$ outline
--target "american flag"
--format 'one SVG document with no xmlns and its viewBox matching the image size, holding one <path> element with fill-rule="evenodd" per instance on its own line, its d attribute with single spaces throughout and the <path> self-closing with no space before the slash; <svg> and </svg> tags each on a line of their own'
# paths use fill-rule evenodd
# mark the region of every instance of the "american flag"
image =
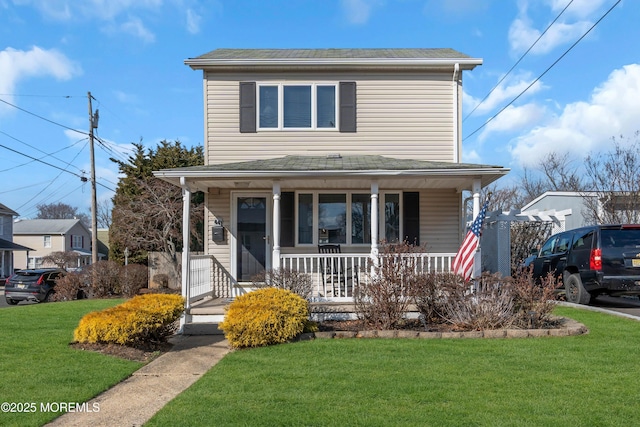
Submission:
<svg viewBox="0 0 640 427">
<path fill-rule="evenodd" d="M 474 260 L 474 256 L 479 244 L 483 222 L 486 215 L 489 200 L 487 200 L 480 211 L 466 235 L 464 240 L 452 263 L 452 269 L 454 273 L 463 276 L 465 280 L 470 280 L 473 268 Z"/>
</svg>

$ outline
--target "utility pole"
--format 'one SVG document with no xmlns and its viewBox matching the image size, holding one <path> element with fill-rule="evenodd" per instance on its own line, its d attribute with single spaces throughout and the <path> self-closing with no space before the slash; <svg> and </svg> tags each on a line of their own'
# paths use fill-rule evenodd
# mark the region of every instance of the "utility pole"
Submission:
<svg viewBox="0 0 640 427">
<path fill-rule="evenodd" d="M 95 168 L 94 145 L 94 129 L 98 129 L 98 113 L 97 109 L 94 116 L 92 106 L 92 99 L 91 92 L 88 92 L 89 127 L 91 174 L 91 184 L 92 196 L 91 201 L 92 231 L 92 264 L 96 264 L 98 261 L 97 227 L 97 204 L 96 187 Z"/>
</svg>

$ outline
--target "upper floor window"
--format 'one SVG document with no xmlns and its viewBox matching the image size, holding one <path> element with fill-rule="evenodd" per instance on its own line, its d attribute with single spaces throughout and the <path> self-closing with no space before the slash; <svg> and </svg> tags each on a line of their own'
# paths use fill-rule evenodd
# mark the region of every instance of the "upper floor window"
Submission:
<svg viewBox="0 0 640 427">
<path fill-rule="evenodd" d="M 79 235 L 72 235 L 72 248 L 83 248 L 83 236 Z"/>
<path fill-rule="evenodd" d="M 337 84 L 297 84 L 293 85 L 283 84 L 258 84 L 258 129 L 337 129 L 337 105 L 336 101 L 337 89 Z"/>
<path fill-rule="evenodd" d="M 254 133 L 258 130 L 338 130 L 342 132 L 356 132 L 356 82 L 293 83 L 240 82 L 239 90 L 240 106 L 240 133 Z"/>
<path fill-rule="evenodd" d="M 44 235 L 43 238 L 43 247 L 46 248 L 51 248 L 51 236 L 49 235 Z"/>
</svg>

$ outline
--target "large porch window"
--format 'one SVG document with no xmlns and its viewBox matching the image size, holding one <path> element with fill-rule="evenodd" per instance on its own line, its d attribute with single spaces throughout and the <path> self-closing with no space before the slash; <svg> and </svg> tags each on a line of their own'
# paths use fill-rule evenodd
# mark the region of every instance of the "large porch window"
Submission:
<svg viewBox="0 0 640 427">
<path fill-rule="evenodd" d="M 332 193 L 324 192 L 305 193 L 301 192 L 296 194 L 296 245 L 338 244 L 355 245 L 371 245 L 371 195 L 367 193 L 349 192 Z M 380 238 L 390 242 L 396 242 L 402 240 L 403 227 L 402 214 L 403 206 L 401 193 L 395 192 L 383 192 L 380 196 L 382 201 L 379 214 L 380 222 Z"/>
</svg>

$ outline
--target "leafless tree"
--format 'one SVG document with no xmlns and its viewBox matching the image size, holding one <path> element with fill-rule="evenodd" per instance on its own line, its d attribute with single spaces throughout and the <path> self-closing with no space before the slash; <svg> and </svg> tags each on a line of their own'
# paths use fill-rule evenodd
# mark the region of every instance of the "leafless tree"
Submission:
<svg viewBox="0 0 640 427">
<path fill-rule="evenodd" d="M 592 192 L 583 194 L 585 201 L 585 218 L 594 223 L 640 223 L 640 143 L 638 139 L 640 133 L 636 132 L 634 140 L 619 138 L 612 138 L 613 147 L 610 151 L 599 155 L 591 154 L 585 160 L 586 174 L 589 180 L 588 188 Z"/>
<path fill-rule="evenodd" d="M 65 269 L 71 267 L 76 267 L 78 263 L 79 255 L 72 251 L 57 251 L 43 257 L 43 262 L 47 264 L 51 264 L 57 267 Z"/>
<path fill-rule="evenodd" d="M 89 228 L 91 223 L 89 215 L 79 212 L 77 208 L 64 203 L 58 202 L 59 203 L 41 204 L 36 205 L 38 212 L 36 219 L 77 219 L 81 220 L 83 224 Z"/>
<path fill-rule="evenodd" d="M 107 199 L 108 200 L 98 201 L 97 206 L 97 213 L 96 211 L 97 218 L 98 228 L 110 228 L 112 221 L 112 216 L 113 204 L 111 200 Z"/>
<path fill-rule="evenodd" d="M 115 236 L 119 245 L 133 252 L 160 251 L 168 254 L 179 278 L 179 260 L 176 252 L 183 249 L 182 234 L 183 198 L 179 188 L 157 178 L 150 179 L 138 179 L 137 184 L 142 191 L 134 197 L 130 198 L 126 204 L 120 203 L 113 211 L 113 223 L 118 232 Z M 193 207 L 191 214 L 192 236 L 200 236 L 196 229 L 198 223 L 202 223 L 204 211 L 202 202 Z"/>
</svg>

